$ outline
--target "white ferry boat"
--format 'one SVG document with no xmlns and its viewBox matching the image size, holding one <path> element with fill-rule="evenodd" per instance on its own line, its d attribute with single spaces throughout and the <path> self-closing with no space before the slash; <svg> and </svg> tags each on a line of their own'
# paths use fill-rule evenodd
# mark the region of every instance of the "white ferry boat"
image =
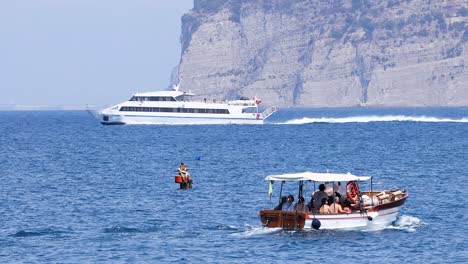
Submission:
<svg viewBox="0 0 468 264">
<path fill-rule="evenodd" d="M 127 101 L 100 111 L 89 111 L 94 116 L 104 125 L 145 124 L 263 124 L 264 120 L 278 109 L 275 107 L 271 107 L 260 113 L 259 106 L 261 99 L 255 98 L 254 99 L 242 98 L 240 100 L 226 101 L 220 101 L 204 99 L 200 101 L 191 100 L 194 94 L 179 91 L 178 86 L 174 86 L 173 90 L 167 91 L 159 91 L 135 94 Z"/>
</svg>

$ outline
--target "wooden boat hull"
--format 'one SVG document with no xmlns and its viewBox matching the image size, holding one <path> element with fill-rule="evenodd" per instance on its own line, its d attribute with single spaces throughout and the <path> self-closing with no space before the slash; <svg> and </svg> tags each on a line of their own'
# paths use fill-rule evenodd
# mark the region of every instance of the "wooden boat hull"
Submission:
<svg viewBox="0 0 468 264">
<path fill-rule="evenodd" d="M 288 211 L 274 210 L 263 210 L 259 212 L 262 224 L 263 225 L 270 228 L 281 228 L 289 230 L 303 229 L 306 221 L 306 213 Z"/>
</svg>

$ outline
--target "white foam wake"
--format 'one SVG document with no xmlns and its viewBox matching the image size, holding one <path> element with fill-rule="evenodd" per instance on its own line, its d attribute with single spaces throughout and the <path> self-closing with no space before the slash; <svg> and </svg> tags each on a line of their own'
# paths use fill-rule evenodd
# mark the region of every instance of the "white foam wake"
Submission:
<svg viewBox="0 0 468 264">
<path fill-rule="evenodd" d="M 300 119 L 294 119 L 281 123 L 276 124 L 287 124 L 285 125 L 293 124 L 297 125 L 297 124 L 320 123 L 357 123 L 380 122 L 438 122 L 442 123 L 446 122 L 457 123 L 468 123 L 468 117 L 458 119 L 444 118 L 433 117 L 423 116 L 415 116 L 393 115 L 388 115 L 384 116 L 357 116 L 334 118 L 329 118 L 325 117 L 317 118 L 309 118 L 305 117 Z"/>
<path fill-rule="evenodd" d="M 283 231 L 282 230 L 281 228 L 277 228 L 257 227 L 253 227 L 249 225 L 245 225 L 243 228 L 239 228 L 238 232 L 231 234 L 231 236 L 238 237 L 244 237 L 259 236 L 271 234 L 279 232 Z"/>
<path fill-rule="evenodd" d="M 394 224 L 391 226 L 387 228 L 392 229 L 406 230 L 412 232 L 416 231 L 416 229 L 424 224 L 419 218 L 411 216 L 406 215 L 402 215 L 402 216 L 398 218 Z"/>
</svg>

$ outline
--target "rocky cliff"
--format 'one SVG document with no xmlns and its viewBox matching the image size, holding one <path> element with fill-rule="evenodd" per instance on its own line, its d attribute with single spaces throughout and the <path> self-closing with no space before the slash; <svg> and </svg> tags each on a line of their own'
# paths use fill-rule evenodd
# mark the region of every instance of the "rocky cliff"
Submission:
<svg viewBox="0 0 468 264">
<path fill-rule="evenodd" d="M 193 9 L 182 17 L 182 53 L 177 78 L 182 90 L 190 90 L 202 97 L 227 99 L 242 95 L 250 97 L 257 95 L 267 103 L 282 106 L 311 107 L 376 106 L 468 106 L 468 73 L 465 67 L 468 57 L 468 8 L 466 0 L 274 0 L 195 0 Z"/>
</svg>

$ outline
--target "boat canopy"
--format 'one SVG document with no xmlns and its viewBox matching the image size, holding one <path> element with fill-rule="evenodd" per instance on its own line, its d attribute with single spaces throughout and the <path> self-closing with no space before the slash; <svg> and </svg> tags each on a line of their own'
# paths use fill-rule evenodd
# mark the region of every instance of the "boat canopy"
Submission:
<svg viewBox="0 0 468 264">
<path fill-rule="evenodd" d="M 272 181 L 306 181 L 308 180 L 316 182 L 321 182 L 354 181 L 366 181 L 372 178 L 369 176 L 357 176 L 350 173 L 345 174 L 327 173 L 301 172 L 303 173 L 295 173 L 275 175 L 270 175 L 265 178 L 265 180 Z"/>
</svg>

